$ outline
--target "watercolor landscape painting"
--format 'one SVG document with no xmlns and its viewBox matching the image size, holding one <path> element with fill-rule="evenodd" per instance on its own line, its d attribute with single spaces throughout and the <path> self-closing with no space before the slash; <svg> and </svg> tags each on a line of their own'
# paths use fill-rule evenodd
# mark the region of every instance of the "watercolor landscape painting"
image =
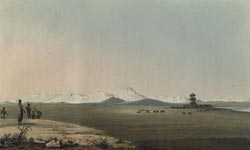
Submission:
<svg viewBox="0 0 250 150">
<path fill-rule="evenodd" d="M 248 150 L 250 146 L 250 11 L 250 1 L 244 0 L 71 0 L 0 0 L 0 141 L 0 149 L 13 150 L 46 150 L 50 149 L 81 150 Z"/>
</svg>

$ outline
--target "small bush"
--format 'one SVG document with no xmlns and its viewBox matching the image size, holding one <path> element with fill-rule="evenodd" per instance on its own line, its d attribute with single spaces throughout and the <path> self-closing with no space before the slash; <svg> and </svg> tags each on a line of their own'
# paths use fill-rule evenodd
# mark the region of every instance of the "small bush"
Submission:
<svg viewBox="0 0 250 150">
<path fill-rule="evenodd" d="M 106 137 L 104 138 L 102 137 L 98 140 L 94 140 L 89 142 L 90 147 L 91 146 L 94 146 L 99 148 L 103 150 L 142 150 L 137 148 L 139 147 L 136 147 L 132 146 L 130 147 L 131 146 L 126 147 L 121 146 L 123 147 L 121 147 L 117 146 L 119 147 L 110 144 L 109 142 L 108 144 L 108 141 Z M 115 143 L 118 144 L 126 143 L 126 141 L 123 141 L 120 139 Z"/>
<path fill-rule="evenodd" d="M 29 142 L 27 136 L 26 136 L 29 130 L 30 132 L 31 128 L 30 126 L 24 126 L 22 127 L 18 127 L 19 133 L 9 134 L 4 134 L 0 139 L 0 146 L 3 147 L 9 147 L 16 146 L 24 144 L 27 144 Z"/>
<path fill-rule="evenodd" d="M 101 137 L 100 140 L 94 140 L 89 142 L 90 145 L 98 147 L 102 149 L 102 150 L 106 150 L 113 149 L 112 145 L 109 144 L 107 140 L 107 138 L 105 138 Z"/>
</svg>

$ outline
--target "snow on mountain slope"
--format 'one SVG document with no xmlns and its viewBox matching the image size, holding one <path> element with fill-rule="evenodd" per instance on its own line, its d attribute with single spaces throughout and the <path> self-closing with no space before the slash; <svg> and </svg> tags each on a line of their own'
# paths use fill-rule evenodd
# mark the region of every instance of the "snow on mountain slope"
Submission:
<svg viewBox="0 0 250 150">
<path fill-rule="evenodd" d="M 250 102 L 250 98 L 246 97 L 221 97 L 217 98 L 213 98 L 207 99 L 204 101 L 213 102 L 217 101 L 224 102 Z"/>
<path fill-rule="evenodd" d="M 104 92 L 98 91 L 100 92 L 93 93 L 89 95 L 85 95 L 83 100 L 86 104 L 86 102 L 90 103 L 97 102 L 101 102 L 108 99 L 112 97 L 114 97 L 114 95 L 110 93 Z"/>
<path fill-rule="evenodd" d="M 58 94 L 40 94 L 32 95 L 28 97 L 22 98 L 26 101 L 33 102 L 53 103 L 61 102 L 72 103 L 91 103 L 100 102 L 105 100 L 111 97 L 113 97 L 113 94 L 111 94 L 103 92 L 97 92 L 88 95 L 76 93 Z"/>
<path fill-rule="evenodd" d="M 99 92 L 88 94 L 71 93 L 61 94 L 37 94 L 22 98 L 26 101 L 33 102 L 55 103 L 59 102 L 74 103 L 90 103 L 101 102 L 110 98 L 114 97 L 125 100 L 126 101 L 133 101 L 145 99 L 146 97 L 140 94 L 133 89 L 128 87 L 123 90 L 118 92 L 114 94 L 99 91 Z"/>
<path fill-rule="evenodd" d="M 153 97 L 149 97 L 152 99 L 160 100 L 161 101 L 171 103 L 189 103 L 188 97 L 173 96 L 155 96 Z"/>
<path fill-rule="evenodd" d="M 125 89 L 114 94 L 115 97 L 122 99 L 126 101 L 132 101 L 141 100 L 146 98 L 145 96 L 140 94 L 133 89 L 134 88 L 128 87 L 126 88 Z"/>
</svg>

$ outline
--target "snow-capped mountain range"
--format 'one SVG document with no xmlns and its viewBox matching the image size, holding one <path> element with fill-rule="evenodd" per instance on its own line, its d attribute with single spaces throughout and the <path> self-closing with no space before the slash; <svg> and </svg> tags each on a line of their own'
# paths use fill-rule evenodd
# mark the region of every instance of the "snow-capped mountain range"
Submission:
<svg viewBox="0 0 250 150">
<path fill-rule="evenodd" d="M 132 88 L 128 87 L 123 90 L 113 93 L 104 92 L 100 91 L 94 93 L 88 94 L 76 93 L 56 94 L 37 94 L 26 97 L 21 98 L 27 102 L 34 102 L 53 103 L 57 103 L 62 102 L 78 104 L 79 103 L 96 103 L 104 101 L 111 98 L 118 98 L 126 101 L 129 102 L 147 99 L 151 99 L 158 100 L 163 102 L 172 103 L 187 103 L 189 102 L 188 97 L 174 96 L 152 96 L 147 97 L 139 93 Z M 245 97 L 241 98 L 225 97 L 221 97 L 219 98 L 210 99 L 202 100 L 203 101 L 212 101 L 231 102 L 250 102 L 250 99 Z"/>
<path fill-rule="evenodd" d="M 110 98 L 115 97 L 129 102 L 130 101 L 135 101 L 145 99 L 146 97 L 140 94 L 133 89 L 134 88 L 127 87 L 127 88 L 121 91 L 114 93 L 110 93 L 99 91 L 94 93 L 88 94 L 75 93 L 59 94 L 37 94 L 22 98 L 26 101 L 33 102 L 55 103 L 59 102 L 74 103 L 96 103 L 101 102 Z"/>
</svg>

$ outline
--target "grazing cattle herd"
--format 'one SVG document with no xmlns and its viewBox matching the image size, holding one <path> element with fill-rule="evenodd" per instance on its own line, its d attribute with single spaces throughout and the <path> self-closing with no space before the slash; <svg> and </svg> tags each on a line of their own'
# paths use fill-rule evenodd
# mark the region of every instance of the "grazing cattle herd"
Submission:
<svg viewBox="0 0 250 150">
<path fill-rule="evenodd" d="M 153 110 L 141 109 L 136 112 L 138 113 L 156 113 L 154 114 L 161 113 L 166 113 L 167 111 L 162 109 L 158 110 Z M 209 109 L 197 109 L 197 112 L 204 112 L 211 111 Z M 193 113 L 191 112 L 186 112 L 184 111 L 180 113 L 183 115 L 193 115 Z"/>
<path fill-rule="evenodd" d="M 150 112 L 155 113 L 165 113 L 167 111 L 163 110 L 153 110 L 149 111 L 151 110 L 141 109 L 143 110 L 138 110 L 137 113 L 152 113 Z"/>
<path fill-rule="evenodd" d="M 143 110 L 138 110 L 137 113 L 165 113 L 167 111 L 165 110 L 153 110 L 149 111 L 151 110 L 141 109 Z"/>
</svg>

